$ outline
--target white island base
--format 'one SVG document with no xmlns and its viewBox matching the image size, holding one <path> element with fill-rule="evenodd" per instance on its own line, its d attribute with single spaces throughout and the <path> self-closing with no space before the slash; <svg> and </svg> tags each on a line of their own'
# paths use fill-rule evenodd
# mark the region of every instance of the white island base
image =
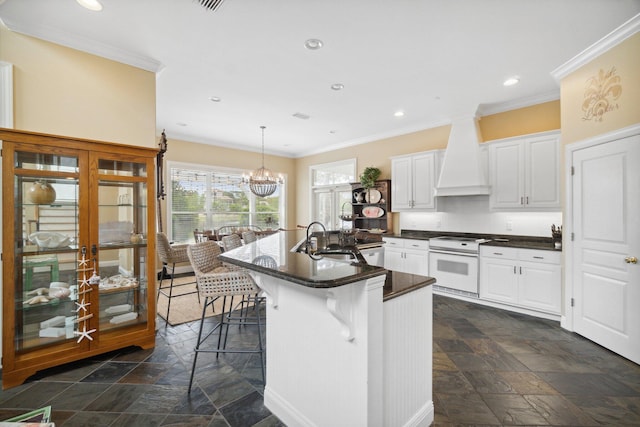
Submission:
<svg viewBox="0 0 640 427">
<path fill-rule="evenodd" d="M 432 393 L 432 286 L 425 286 L 382 302 L 385 274 L 329 289 L 309 287 L 258 272 L 252 271 L 267 296 L 267 364 L 264 397 L 265 406 L 289 427 L 302 426 L 390 426 L 428 426 L 434 421 Z"/>
</svg>

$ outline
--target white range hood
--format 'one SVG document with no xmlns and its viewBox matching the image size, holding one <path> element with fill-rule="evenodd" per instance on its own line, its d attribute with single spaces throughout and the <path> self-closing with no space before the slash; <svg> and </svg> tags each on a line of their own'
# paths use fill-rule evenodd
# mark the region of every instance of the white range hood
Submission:
<svg viewBox="0 0 640 427">
<path fill-rule="evenodd" d="M 480 134 L 476 120 L 475 115 L 457 117 L 452 122 L 451 130 L 435 194 L 437 196 L 456 196 L 479 195 L 488 195 L 490 189 L 482 165 L 479 146 Z"/>
</svg>

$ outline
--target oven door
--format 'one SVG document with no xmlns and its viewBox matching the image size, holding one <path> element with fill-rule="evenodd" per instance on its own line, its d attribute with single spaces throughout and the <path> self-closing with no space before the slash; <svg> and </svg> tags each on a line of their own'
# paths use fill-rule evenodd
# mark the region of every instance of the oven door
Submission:
<svg viewBox="0 0 640 427">
<path fill-rule="evenodd" d="M 436 285 L 442 287 L 478 294 L 478 255 L 451 252 L 436 250 L 430 250 L 429 255 L 429 274 L 437 280 Z"/>
</svg>

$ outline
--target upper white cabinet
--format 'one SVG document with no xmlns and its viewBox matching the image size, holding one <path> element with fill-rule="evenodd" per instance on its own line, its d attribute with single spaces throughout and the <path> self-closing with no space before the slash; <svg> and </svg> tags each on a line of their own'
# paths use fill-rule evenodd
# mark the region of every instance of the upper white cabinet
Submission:
<svg viewBox="0 0 640 427">
<path fill-rule="evenodd" d="M 513 138 L 506 140 L 491 142 L 489 146 L 491 191 L 490 204 L 491 209 L 560 209 L 560 162 L 559 132 L 550 132 L 543 135 Z"/>
<path fill-rule="evenodd" d="M 393 211 L 422 210 L 436 210 L 436 202 L 434 193 L 437 177 L 438 151 L 433 151 L 418 153 L 411 155 L 391 158 L 392 176 L 391 183 L 392 187 Z"/>
</svg>

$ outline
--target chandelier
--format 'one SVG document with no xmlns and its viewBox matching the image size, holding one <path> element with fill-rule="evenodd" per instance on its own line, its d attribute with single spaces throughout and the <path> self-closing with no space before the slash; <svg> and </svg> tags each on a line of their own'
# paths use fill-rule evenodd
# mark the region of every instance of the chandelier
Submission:
<svg viewBox="0 0 640 427">
<path fill-rule="evenodd" d="M 248 184 L 252 193 L 260 197 L 266 197 L 272 195 L 276 190 L 278 185 L 282 184 L 283 180 L 281 176 L 274 176 L 274 173 L 264 167 L 264 134 L 265 126 L 260 126 L 262 133 L 262 167 L 252 172 L 249 177 L 243 177 L 243 183 Z"/>
</svg>

